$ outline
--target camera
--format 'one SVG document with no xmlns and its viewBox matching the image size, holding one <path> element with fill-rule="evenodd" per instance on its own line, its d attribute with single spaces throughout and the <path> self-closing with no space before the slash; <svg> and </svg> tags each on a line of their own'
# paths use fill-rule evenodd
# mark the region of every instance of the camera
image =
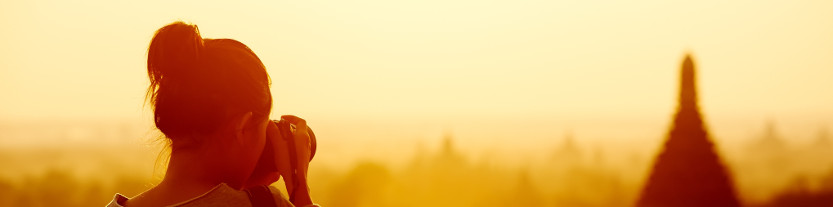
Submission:
<svg viewBox="0 0 833 207">
<path fill-rule="evenodd" d="M 296 125 L 289 122 L 284 119 L 278 120 L 271 120 L 276 124 L 281 135 L 291 146 L 295 146 L 294 134 L 296 130 Z M 317 146 L 317 141 L 314 133 L 311 128 L 307 126 L 307 130 L 309 135 L 310 141 L 310 162 L 315 155 Z M 289 154 L 294 158 L 290 161 L 295 161 L 294 157 L 298 155 L 294 147 L 289 147 L 290 152 Z M 292 163 L 293 167 L 295 166 L 295 163 Z"/>
</svg>

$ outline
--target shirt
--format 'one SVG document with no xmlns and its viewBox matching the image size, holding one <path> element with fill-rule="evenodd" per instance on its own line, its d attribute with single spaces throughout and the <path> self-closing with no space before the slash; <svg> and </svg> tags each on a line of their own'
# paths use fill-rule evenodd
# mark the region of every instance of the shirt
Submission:
<svg viewBox="0 0 833 207">
<path fill-rule="evenodd" d="M 221 183 L 205 193 L 194 198 L 171 205 L 168 206 L 173 207 L 195 207 L 218 206 L 230 206 L 251 207 L 252 205 L 246 192 L 229 187 L 226 183 Z M 294 205 L 285 198 L 276 187 L 268 186 L 278 207 L 294 207 Z M 124 207 L 124 204 L 130 199 L 120 194 L 116 194 L 113 200 L 105 207 Z M 304 207 L 316 207 L 319 205 L 313 204 Z"/>
</svg>

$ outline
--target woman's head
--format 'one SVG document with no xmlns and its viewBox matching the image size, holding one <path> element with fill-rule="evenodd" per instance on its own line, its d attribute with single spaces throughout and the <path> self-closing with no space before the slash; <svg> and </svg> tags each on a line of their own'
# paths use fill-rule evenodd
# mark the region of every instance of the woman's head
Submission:
<svg viewBox="0 0 833 207">
<path fill-rule="evenodd" d="M 171 141 L 173 150 L 202 147 L 206 145 L 227 146 L 227 148 L 254 147 L 256 149 L 246 149 L 247 154 L 231 153 L 223 156 L 235 159 L 256 159 L 263 147 L 266 126 L 272 103 L 270 88 L 270 79 L 264 66 L 260 60 L 246 45 L 231 39 L 203 39 L 196 25 L 192 25 L 181 22 L 176 22 L 158 29 L 149 46 L 147 67 L 150 84 L 147 94 L 154 111 L 154 121 L 157 128 Z M 232 143 L 243 144 L 238 146 Z"/>
</svg>

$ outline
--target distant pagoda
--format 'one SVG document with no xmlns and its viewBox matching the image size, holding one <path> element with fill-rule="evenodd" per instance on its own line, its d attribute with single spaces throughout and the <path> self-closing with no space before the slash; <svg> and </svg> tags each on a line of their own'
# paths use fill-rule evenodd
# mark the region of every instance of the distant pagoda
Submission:
<svg viewBox="0 0 833 207">
<path fill-rule="evenodd" d="M 725 168 L 711 141 L 700 114 L 697 99 L 694 63 L 690 55 L 686 55 L 682 65 L 679 103 L 672 127 L 662 150 L 655 162 L 651 173 L 643 189 L 641 196 L 637 202 L 637 207 L 736 207 L 740 205 L 736 197 L 731 177 Z"/>
</svg>

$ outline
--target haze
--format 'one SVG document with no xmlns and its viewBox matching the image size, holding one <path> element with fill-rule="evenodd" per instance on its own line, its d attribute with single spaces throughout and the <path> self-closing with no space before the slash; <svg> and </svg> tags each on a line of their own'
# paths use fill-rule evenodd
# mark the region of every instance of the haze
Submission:
<svg viewBox="0 0 833 207">
<path fill-rule="evenodd" d="M 632 2 L 602 1 L 441 1 L 398 2 L 386 1 L 326 1 L 233 3 L 223 2 L 189 3 L 182 2 L 42 1 L 6 1 L 0 8 L 2 34 L 0 56 L 0 119 L 9 122 L 55 120 L 126 120 L 146 123 L 150 114 L 143 106 L 143 93 L 147 84 L 145 66 L 147 44 L 154 30 L 176 19 L 196 23 L 206 38 L 236 38 L 251 47 L 265 63 L 274 81 L 275 116 L 294 113 L 333 130 L 333 136 L 363 137 L 376 142 L 387 139 L 437 140 L 445 132 L 454 133 L 467 145 L 499 146 L 508 142 L 505 137 L 523 131 L 514 141 L 530 145 L 573 132 L 577 137 L 629 142 L 637 140 L 659 141 L 673 111 L 677 69 L 683 54 L 690 51 L 698 63 L 702 108 L 717 137 L 730 143 L 753 136 L 767 120 L 776 120 L 786 133 L 804 138 L 831 124 L 833 61 L 833 1 L 644 1 Z"/>
</svg>

